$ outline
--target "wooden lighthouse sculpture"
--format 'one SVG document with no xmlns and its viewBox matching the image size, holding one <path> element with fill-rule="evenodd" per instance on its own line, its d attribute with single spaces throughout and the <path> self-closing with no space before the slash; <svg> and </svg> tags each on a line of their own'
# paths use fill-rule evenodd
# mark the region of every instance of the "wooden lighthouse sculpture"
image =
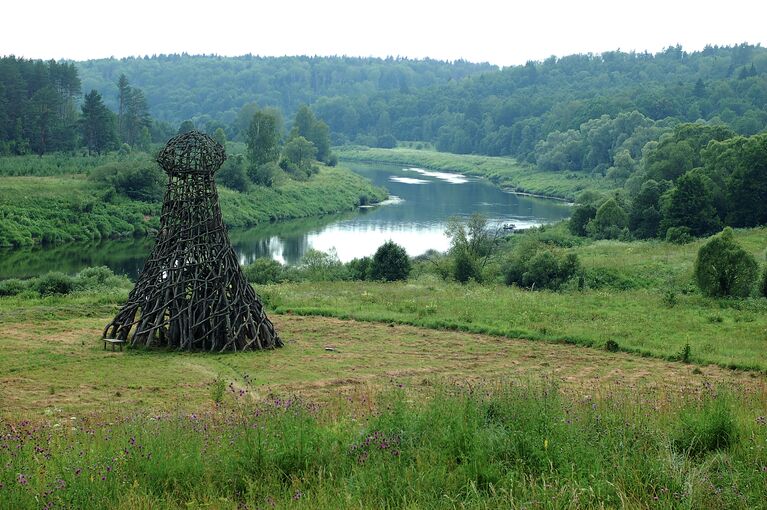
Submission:
<svg viewBox="0 0 767 510">
<path fill-rule="evenodd" d="M 160 152 L 156 160 L 169 176 L 156 243 L 126 303 L 104 330 L 104 338 L 126 341 L 132 346 L 163 347 L 181 350 L 235 351 L 281 347 L 283 344 L 265 313 L 260 298 L 246 280 L 230 242 L 221 214 L 214 178 L 214 174 L 226 158 L 224 148 L 210 137 L 196 130 L 173 137 Z"/>
</svg>

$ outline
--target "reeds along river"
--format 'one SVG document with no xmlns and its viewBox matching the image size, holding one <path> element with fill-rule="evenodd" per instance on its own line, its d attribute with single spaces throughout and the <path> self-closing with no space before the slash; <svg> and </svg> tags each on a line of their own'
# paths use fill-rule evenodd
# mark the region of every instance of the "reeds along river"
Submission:
<svg viewBox="0 0 767 510">
<path fill-rule="evenodd" d="M 433 249 L 444 252 L 449 246 L 449 241 L 444 232 L 448 219 L 453 216 L 467 217 L 476 212 L 487 216 L 491 225 L 514 224 L 518 229 L 557 221 L 570 216 L 570 206 L 559 201 L 504 192 L 486 181 L 461 175 L 388 164 L 346 163 L 349 168 L 389 190 L 390 199 L 376 207 L 362 208 L 357 212 L 269 224 L 246 230 L 232 230 L 230 236 L 241 263 L 246 264 L 260 257 L 271 257 L 285 264 L 297 264 L 309 249 L 328 251 L 334 248 L 341 262 L 373 254 L 378 247 L 389 239 L 405 247 L 412 257 Z M 21 277 L 52 271 L 75 273 L 84 267 L 106 265 L 115 271 L 135 278 L 152 246 L 152 239 L 130 239 L 27 249 L 4 252 L 0 258 L 0 278 Z"/>
</svg>

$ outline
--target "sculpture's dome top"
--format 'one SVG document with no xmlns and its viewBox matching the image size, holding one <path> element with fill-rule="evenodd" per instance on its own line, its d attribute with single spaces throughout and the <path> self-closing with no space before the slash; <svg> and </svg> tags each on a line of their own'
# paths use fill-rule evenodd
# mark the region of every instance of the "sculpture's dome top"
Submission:
<svg viewBox="0 0 767 510">
<path fill-rule="evenodd" d="M 221 145 L 206 134 L 194 130 L 176 136 L 169 140 L 157 157 L 157 161 L 167 174 L 213 174 L 219 168 L 226 158 L 225 151 Z"/>
</svg>

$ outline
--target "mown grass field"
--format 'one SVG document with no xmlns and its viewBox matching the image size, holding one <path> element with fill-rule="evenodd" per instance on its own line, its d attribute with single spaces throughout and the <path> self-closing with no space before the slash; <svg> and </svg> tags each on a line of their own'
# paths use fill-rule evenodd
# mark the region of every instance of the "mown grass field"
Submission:
<svg viewBox="0 0 767 510">
<path fill-rule="evenodd" d="M 594 177 L 574 172 L 542 172 L 531 166 L 520 163 L 513 158 L 470 155 L 459 155 L 439 152 L 431 150 L 421 150 L 406 148 L 384 149 L 379 148 L 341 147 L 336 150 L 341 160 L 368 162 L 381 162 L 423 167 L 429 169 L 456 172 L 486 178 L 502 188 L 539 195 L 574 200 L 579 193 L 587 189 L 603 191 L 608 191 L 617 187 L 608 179 Z"/>
</svg>

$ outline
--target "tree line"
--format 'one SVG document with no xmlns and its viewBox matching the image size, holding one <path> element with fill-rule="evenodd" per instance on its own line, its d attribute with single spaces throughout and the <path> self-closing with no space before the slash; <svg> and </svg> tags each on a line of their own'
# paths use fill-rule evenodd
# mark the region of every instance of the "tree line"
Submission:
<svg viewBox="0 0 767 510">
<path fill-rule="evenodd" d="M 751 227 L 767 223 L 767 132 L 749 136 L 739 135 L 726 126 L 701 123 L 685 123 L 662 135 L 659 140 L 646 143 L 635 169 L 625 181 L 625 186 L 609 197 L 596 193 L 585 193 L 579 199 L 570 222 L 570 229 L 574 234 L 600 238 L 663 238 L 671 241 L 684 242 L 696 237 L 709 235 L 720 230 L 725 226 L 740 227 Z"/>
<path fill-rule="evenodd" d="M 148 104 L 142 90 L 130 85 L 124 74 L 110 88 L 116 89 L 115 98 L 119 106 L 117 113 L 107 108 L 104 97 L 94 88 L 83 96 L 81 82 L 77 68 L 73 63 L 24 59 L 10 56 L 0 58 L 0 155 L 21 155 L 29 153 L 41 154 L 59 151 L 71 151 L 82 147 L 95 154 L 119 148 L 122 143 L 148 151 L 150 142 L 164 140 L 174 132 L 169 124 L 154 121 L 150 115 Z"/>
</svg>

